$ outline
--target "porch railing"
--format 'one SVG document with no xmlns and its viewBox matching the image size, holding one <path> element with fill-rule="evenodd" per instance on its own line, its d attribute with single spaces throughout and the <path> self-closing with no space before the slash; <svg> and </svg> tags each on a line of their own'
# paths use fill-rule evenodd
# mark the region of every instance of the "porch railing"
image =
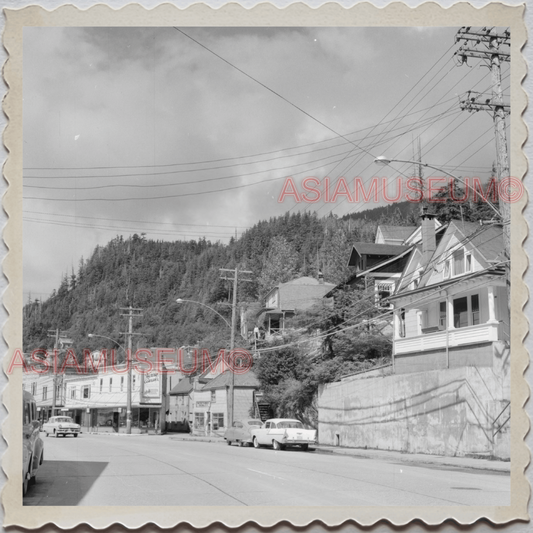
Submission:
<svg viewBox="0 0 533 533">
<path fill-rule="evenodd" d="M 394 344 L 395 354 L 407 353 L 446 348 L 446 346 L 453 347 L 490 341 L 497 341 L 499 324 L 497 323 L 488 323 L 465 327 L 452 329 L 448 331 L 448 337 L 446 330 L 409 337 L 396 339 Z"/>
</svg>

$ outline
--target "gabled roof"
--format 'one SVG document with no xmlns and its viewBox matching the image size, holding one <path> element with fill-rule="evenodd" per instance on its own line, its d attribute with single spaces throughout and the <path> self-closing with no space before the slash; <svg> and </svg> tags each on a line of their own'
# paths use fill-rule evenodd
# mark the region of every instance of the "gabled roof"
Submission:
<svg viewBox="0 0 533 533">
<path fill-rule="evenodd" d="M 401 240 L 403 241 L 409 237 L 417 228 L 416 226 L 405 226 L 383 225 L 378 225 L 378 231 L 381 231 L 382 236 L 386 240 L 392 239 L 393 240 Z"/>
<path fill-rule="evenodd" d="M 191 378 L 187 377 L 179 381 L 179 383 L 173 387 L 169 393 L 171 395 L 185 395 L 189 394 L 192 390 L 193 386 Z"/>
<path fill-rule="evenodd" d="M 395 256 L 400 254 L 409 248 L 409 246 L 368 243 L 364 242 L 358 242 L 353 244 L 352 251 L 348 262 L 348 266 L 355 266 L 357 261 L 355 255 L 361 256 L 365 255 L 390 257 Z"/>
<path fill-rule="evenodd" d="M 397 245 L 379 244 L 362 242 L 358 242 L 353 244 L 353 249 L 357 251 L 360 255 L 364 254 L 371 255 L 397 255 L 406 250 L 408 246 L 401 245 Z"/>
<path fill-rule="evenodd" d="M 483 268 L 491 268 L 495 262 L 502 259 L 504 249 L 502 225 L 492 225 L 482 226 L 478 223 L 453 220 L 448 225 L 443 236 L 429 262 L 420 264 L 423 270 L 417 290 L 423 290 L 432 286 L 428 284 L 437 263 L 449 255 L 448 252 L 457 246 L 450 246 L 450 239 L 454 234 L 461 245 L 474 251 L 477 255 Z M 405 287 L 403 283 L 403 279 L 407 271 L 406 269 L 396 292 L 397 295 L 404 292 Z M 456 283 L 459 278 L 455 277 L 450 280 Z M 443 285 L 448 282 L 441 281 L 438 285 Z M 463 278 L 468 279 L 468 275 Z"/>
<path fill-rule="evenodd" d="M 260 384 L 256 376 L 251 370 L 243 374 L 239 374 L 235 373 L 234 378 L 234 387 L 242 387 L 259 388 Z M 202 390 L 206 390 L 223 389 L 230 386 L 231 376 L 231 371 L 228 370 L 217 376 L 202 388 Z"/>
<path fill-rule="evenodd" d="M 502 226 L 498 225 L 494 225 L 480 226 L 479 223 L 451 221 L 463 235 L 465 237 L 471 236 L 472 234 L 477 233 L 469 240 L 472 244 L 483 257 L 488 262 L 494 261 L 502 259 L 504 249 L 503 234 Z"/>
</svg>

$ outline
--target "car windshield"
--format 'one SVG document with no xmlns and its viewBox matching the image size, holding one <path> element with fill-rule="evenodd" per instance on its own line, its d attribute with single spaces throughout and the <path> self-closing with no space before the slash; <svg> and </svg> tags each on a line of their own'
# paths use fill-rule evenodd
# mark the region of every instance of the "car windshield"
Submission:
<svg viewBox="0 0 533 533">
<path fill-rule="evenodd" d="M 262 424 L 263 423 L 259 420 L 250 420 L 249 422 L 248 420 L 248 425 L 255 426 L 261 426 Z"/>
<path fill-rule="evenodd" d="M 297 421 L 283 421 L 278 423 L 278 428 L 294 428 L 303 429 L 303 426 L 301 422 Z"/>
<path fill-rule="evenodd" d="M 69 417 L 57 417 L 55 420 L 55 422 L 62 423 L 73 423 L 72 419 Z"/>
</svg>

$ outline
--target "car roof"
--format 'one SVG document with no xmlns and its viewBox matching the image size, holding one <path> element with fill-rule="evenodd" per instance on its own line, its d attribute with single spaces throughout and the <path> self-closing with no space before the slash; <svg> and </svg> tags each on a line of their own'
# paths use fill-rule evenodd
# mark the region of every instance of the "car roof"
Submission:
<svg viewBox="0 0 533 533">
<path fill-rule="evenodd" d="M 283 421 L 294 422 L 298 422 L 302 423 L 300 421 L 296 419 L 284 418 L 274 418 L 266 420 L 266 422 L 278 422 Z"/>
</svg>

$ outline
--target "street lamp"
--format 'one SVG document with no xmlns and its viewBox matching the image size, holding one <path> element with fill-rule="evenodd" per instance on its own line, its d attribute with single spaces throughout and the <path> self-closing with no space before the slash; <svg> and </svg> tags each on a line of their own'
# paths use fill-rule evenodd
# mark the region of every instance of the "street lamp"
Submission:
<svg viewBox="0 0 533 533">
<path fill-rule="evenodd" d="M 235 288 L 234 290 L 234 299 L 232 307 L 232 323 L 230 324 L 227 319 L 223 317 L 220 313 L 211 307 L 198 301 L 178 298 L 176 301 L 177 303 L 188 302 L 197 304 L 206 307 L 218 315 L 226 324 L 230 328 L 231 334 L 230 349 L 230 353 L 234 350 L 235 338 L 235 311 L 236 307 L 235 294 Z M 233 369 L 230 366 L 230 382 L 228 404 L 227 408 L 228 412 L 228 427 L 231 427 L 233 423 L 234 391 L 234 384 L 235 378 Z"/>
<path fill-rule="evenodd" d="M 132 380 L 132 366 L 129 358 L 131 357 L 131 349 L 129 355 L 127 350 L 119 343 L 114 339 L 110 337 L 104 335 L 94 334 L 88 334 L 89 338 L 99 337 L 104 338 L 110 340 L 124 350 L 126 356 L 127 372 L 127 395 L 126 418 L 126 433 L 131 435 L 131 425 L 132 403 L 132 388 L 131 384 Z"/>
<path fill-rule="evenodd" d="M 175 301 L 179 304 L 183 303 L 184 302 L 194 303 L 205 307 L 209 309 L 220 317 L 226 324 L 231 330 L 233 328 L 226 318 L 213 308 L 201 302 L 193 300 L 179 298 Z"/>
<path fill-rule="evenodd" d="M 386 158 L 385 156 L 380 156 L 374 159 L 375 163 L 380 165 L 387 166 L 393 162 L 410 164 L 414 164 L 422 166 L 436 170 L 445 174 L 449 176 L 462 183 L 465 187 L 470 188 L 474 190 L 470 185 L 461 178 L 439 167 L 418 161 L 409 160 L 393 159 Z M 490 206 L 501 219 L 502 217 L 500 212 L 487 198 L 487 202 Z"/>
</svg>

